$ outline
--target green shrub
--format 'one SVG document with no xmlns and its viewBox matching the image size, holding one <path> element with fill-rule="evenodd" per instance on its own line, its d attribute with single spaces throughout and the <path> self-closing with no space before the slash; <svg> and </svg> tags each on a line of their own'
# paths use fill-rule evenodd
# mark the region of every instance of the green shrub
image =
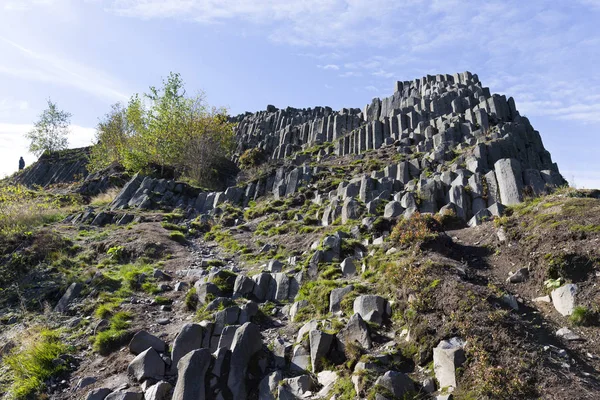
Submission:
<svg viewBox="0 0 600 400">
<path fill-rule="evenodd" d="M 50 378 L 65 372 L 67 367 L 63 364 L 54 362 L 54 360 L 68 351 L 67 347 L 60 338 L 58 332 L 43 328 L 27 341 L 20 350 L 13 351 L 2 360 L 8 369 L 12 383 L 8 390 L 8 396 L 17 399 L 24 399 L 31 398 L 45 388 L 45 382 Z M 36 395 L 35 398 L 41 398 Z"/>
</svg>

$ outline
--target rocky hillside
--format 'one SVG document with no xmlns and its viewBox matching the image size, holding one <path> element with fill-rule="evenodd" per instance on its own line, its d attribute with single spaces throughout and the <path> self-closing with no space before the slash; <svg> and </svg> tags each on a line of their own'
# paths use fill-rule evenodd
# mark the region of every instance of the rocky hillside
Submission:
<svg viewBox="0 0 600 400">
<path fill-rule="evenodd" d="M 64 198 L 48 200 L 65 215 L 58 221 L 7 236 L 1 247 L 0 333 L 4 394 L 11 398 L 192 400 L 199 399 L 593 399 L 600 398 L 599 288 L 600 193 L 568 189 L 536 130 L 517 110 L 514 99 L 491 94 L 471 72 L 398 82 L 391 98 L 375 99 L 363 109 L 275 109 L 235 116 L 237 141 L 235 160 L 242 168 L 235 185 L 221 192 L 209 192 L 182 182 L 106 170 L 86 179 L 68 204 Z M 43 194 L 27 193 L 27 200 Z"/>
</svg>

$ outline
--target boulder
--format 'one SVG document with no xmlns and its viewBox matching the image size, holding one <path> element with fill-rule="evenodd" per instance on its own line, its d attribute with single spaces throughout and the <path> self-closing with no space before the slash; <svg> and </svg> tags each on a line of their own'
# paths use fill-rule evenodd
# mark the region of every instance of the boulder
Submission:
<svg viewBox="0 0 600 400">
<path fill-rule="evenodd" d="M 347 257 L 340 265 L 340 266 L 343 276 L 347 277 L 356 275 L 356 268 L 354 259 L 351 257 Z"/>
<path fill-rule="evenodd" d="M 389 317 L 391 314 L 387 300 L 380 296 L 374 295 L 361 295 L 355 299 L 353 307 L 354 313 L 358 313 L 366 321 L 381 324 L 384 318 Z"/>
<path fill-rule="evenodd" d="M 319 372 L 321 368 L 321 360 L 326 357 L 329 353 L 333 342 L 334 336 L 318 330 L 313 330 L 309 332 L 310 350 L 310 354 L 312 370 L 313 373 Z"/>
<path fill-rule="evenodd" d="M 332 313 L 341 313 L 341 303 L 344 297 L 351 292 L 355 288 L 351 285 L 345 286 L 347 287 L 333 289 L 330 294 L 329 311 Z"/>
<path fill-rule="evenodd" d="M 284 264 L 278 260 L 274 259 L 270 261 L 269 262 L 267 268 L 268 271 L 270 272 L 277 273 L 282 271 Z"/>
<path fill-rule="evenodd" d="M 401 372 L 393 371 L 387 371 L 386 373 L 378 378 L 375 383 L 376 386 L 381 386 L 385 388 L 396 398 L 402 398 L 405 394 L 415 391 L 414 382 L 405 374 Z"/>
<path fill-rule="evenodd" d="M 143 400 L 144 396 L 142 393 L 133 391 L 125 390 L 121 391 L 117 391 L 112 393 L 105 397 L 105 400 Z"/>
<path fill-rule="evenodd" d="M 252 294 L 254 290 L 255 282 L 250 278 L 244 275 L 240 274 L 236 278 L 234 285 L 234 290 L 233 288 L 234 293 L 238 294 L 242 296 L 246 296 Z"/>
<path fill-rule="evenodd" d="M 166 352 L 167 348 L 167 344 L 163 341 L 157 337 L 143 330 L 136 333 L 131 340 L 129 344 L 129 348 L 132 354 L 139 354 L 149 348 L 152 348 L 158 352 Z"/>
<path fill-rule="evenodd" d="M 258 400 L 276 400 L 275 393 L 276 395 L 279 385 L 280 381 L 284 378 L 282 372 L 278 370 L 271 373 L 262 379 L 259 385 L 259 391 Z"/>
<path fill-rule="evenodd" d="M 148 349 L 137 355 L 131 362 L 128 367 L 128 374 L 136 380 L 140 382 L 149 378 L 154 379 L 159 379 L 165 375 L 165 364 L 163 360 L 153 348 L 148 348 Z"/>
<path fill-rule="evenodd" d="M 494 168 L 500 194 L 501 203 L 506 206 L 516 205 L 523 201 L 522 193 L 523 191 L 523 185 L 521 165 L 516 159 L 499 159 L 494 165 Z"/>
<path fill-rule="evenodd" d="M 292 321 L 294 321 L 296 316 L 301 309 L 308 307 L 309 304 L 307 300 L 301 300 L 297 302 L 294 302 L 290 308 L 289 314 L 291 318 Z"/>
<path fill-rule="evenodd" d="M 310 366 L 311 359 L 310 356 L 310 351 L 305 348 L 301 343 L 293 347 L 290 369 L 293 371 L 303 371 L 307 370 Z"/>
<path fill-rule="evenodd" d="M 177 365 L 178 375 L 177 381 L 173 395 L 172 400 L 206 400 L 206 392 L 205 379 L 206 373 L 212 361 L 212 357 L 208 349 L 199 349 L 191 352 L 179 360 Z"/>
<path fill-rule="evenodd" d="M 253 323 L 247 322 L 237 329 L 231 347 L 231 362 L 227 384 L 233 398 L 243 400 L 247 398 L 246 383 L 246 375 L 249 362 L 253 355 L 262 349 L 262 340 L 259 327 Z"/>
<path fill-rule="evenodd" d="M 55 312 L 64 313 L 69 311 L 69 307 L 73 300 L 78 297 L 83 287 L 80 283 L 75 282 L 70 285 L 57 304 L 54 309 Z"/>
<path fill-rule="evenodd" d="M 111 390 L 107 388 L 99 388 L 89 391 L 85 399 L 88 400 L 104 400 L 111 392 Z"/>
<path fill-rule="evenodd" d="M 204 330 L 201 325 L 190 323 L 183 326 L 173 343 L 172 354 L 172 365 L 177 367 L 179 360 L 192 351 L 202 348 L 202 345 Z"/>
<path fill-rule="evenodd" d="M 386 204 L 384 212 L 384 218 L 394 218 L 398 217 L 402 215 L 404 211 L 404 209 L 398 201 L 392 201 L 387 204 Z"/>
<path fill-rule="evenodd" d="M 576 294 L 578 288 L 576 284 L 566 284 L 552 291 L 551 294 L 552 302 L 555 308 L 560 314 L 564 316 L 568 316 L 572 314 L 575 307 L 576 301 Z"/>
<path fill-rule="evenodd" d="M 466 359 L 464 350 L 465 342 L 456 337 L 447 341 L 445 340 L 441 341 L 433 351 L 434 372 L 436 378 L 439 383 L 440 388 L 446 388 L 450 387 L 454 388 L 457 386 L 456 379 L 456 368 L 460 367 L 465 361 Z"/>
<path fill-rule="evenodd" d="M 144 400 L 168 400 L 168 395 L 172 388 L 171 384 L 165 381 L 161 381 L 151 386 L 144 394 Z"/>
<path fill-rule="evenodd" d="M 312 391 L 314 387 L 314 383 L 312 379 L 309 375 L 302 375 L 297 377 L 285 379 L 283 385 L 279 389 L 279 398 L 289 396 L 287 395 L 292 395 L 294 399 L 297 398 L 303 398 L 307 392 Z M 286 392 L 288 393 L 281 393 Z"/>
<path fill-rule="evenodd" d="M 336 336 L 341 344 L 343 349 L 349 344 L 356 344 L 365 349 L 370 349 L 372 346 L 372 342 L 369 333 L 367 324 L 365 323 L 360 314 L 356 313 L 350 319 L 347 325 L 341 330 L 340 330 Z"/>
<path fill-rule="evenodd" d="M 351 220 L 356 220 L 360 218 L 360 203 L 352 198 L 345 198 L 342 208 L 342 223 L 345 224 Z"/>
</svg>

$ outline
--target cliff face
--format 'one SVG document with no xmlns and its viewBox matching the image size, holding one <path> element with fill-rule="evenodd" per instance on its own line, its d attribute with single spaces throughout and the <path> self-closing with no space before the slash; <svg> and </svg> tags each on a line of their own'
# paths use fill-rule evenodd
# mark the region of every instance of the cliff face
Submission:
<svg viewBox="0 0 600 400">
<path fill-rule="evenodd" d="M 36 162 L 19 173 L 13 179 L 14 182 L 30 187 L 37 186 L 46 187 L 56 184 L 66 184 L 84 180 L 88 174 L 87 167 L 90 151 L 90 147 L 84 147 L 82 148 L 72 149 L 56 152 L 43 154 Z"/>
</svg>

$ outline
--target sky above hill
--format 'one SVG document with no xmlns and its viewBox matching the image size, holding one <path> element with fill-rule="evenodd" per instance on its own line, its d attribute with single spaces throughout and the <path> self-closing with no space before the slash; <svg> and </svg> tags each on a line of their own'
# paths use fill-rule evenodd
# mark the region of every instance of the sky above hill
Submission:
<svg viewBox="0 0 600 400">
<path fill-rule="evenodd" d="M 572 0 L 565 2 L 538 0 L 314 0 L 0 0 L 0 177 L 15 171 L 21 155 L 29 165 L 36 158 L 26 153 L 27 143 L 23 137 L 51 97 L 60 107 L 72 113 L 71 147 L 91 144 L 98 118 L 108 112 L 112 102 L 125 101 L 134 93 L 144 93 L 150 85 L 159 85 L 170 71 L 181 73 L 190 94 L 203 89 L 212 105 L 227 106 L 232 114 L 265 109 L 266 105 L 304 107 L 327 105 L 335 109 L 365 106 L 372 98 L 392 95 L 395 80 L 408 80 L 430 74 L 472 71 L 492 92 L 514 97 L 519 110 L 531 120 L 566 179 L 579 187 L 600 188 L 600 73 L 600 0 Z"/>
</svg>

